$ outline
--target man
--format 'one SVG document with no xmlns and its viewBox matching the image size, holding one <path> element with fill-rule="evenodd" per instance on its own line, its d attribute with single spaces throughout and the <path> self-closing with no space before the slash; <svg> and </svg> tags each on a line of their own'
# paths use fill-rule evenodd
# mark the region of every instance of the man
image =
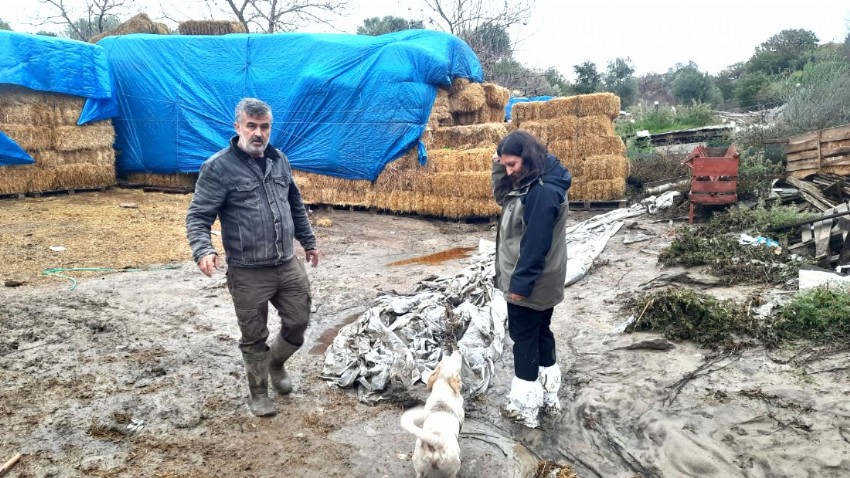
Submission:
<svg viewBox="0 0 850 478">
<path fill-rule="evenodd" d="M 187 234 L 194 259 L 202 273 L 210 277 L 221 265 L 221 260 L 211 242 L 210 228 L 217 216 L 220 220 L 224 247 L 228 264 L 227 284 L 233 300 L 241 336 L 239 344 L 245 364 L 250 396 L 249 409 L 256 417 L 276 414 L 276 407 L 268 396 L 268 381 L 281 394 L 291 393 L 292 384 L 284 364 L 303 344 L 311 307 L 310 286 L 305 267 L 295 255 L 294 238 L 299 241 L 306 253 L 306 260 L 316 267 L 319 261 L 319 251 L 300 193 L 293 179 L 288 159 L 279 151 L 269 145 L 272 117 L 271 109 L 264 101 L 245 97 L 236 107 L 235 135 L 228 147 L 214 154 L 202 165 L 186 218 Z M 269 334 L 267 323 L 269 301 L 276 308 L 281 321 L 281 330 L 268 347 L 266 343 Z"/>
<path fill-rule="evenodd" d="M 571 184 L 571 175 L 545 147 L 528 132 L 517 130 L 507 135 L 498 145 L 492 168 L 492 177 L 495 199 L 502 207 L 497 237 L 494 285 L 503 292 L 508 303 L 508 330 L 513 343 L 515 377 L 512 381 L 507 403 L 502 409 L 503 414 L 528 427 L 539 426 L 538 413 L 541 408 L 551 414 L 558 414 L 561 408 L 558 396 L 561 380 L 561 373 L 556 361 L 555 338 L 550 328 L 553 308 L 563 300 L 567 257 L 565 232 L 568 208 L 567 191 Z"/>
</svg>

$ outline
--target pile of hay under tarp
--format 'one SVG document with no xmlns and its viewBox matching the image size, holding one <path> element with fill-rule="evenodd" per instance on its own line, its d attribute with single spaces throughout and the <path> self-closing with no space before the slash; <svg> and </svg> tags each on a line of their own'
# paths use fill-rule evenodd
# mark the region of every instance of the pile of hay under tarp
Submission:
<svg viewBox="0 0 850 478">
<path fill-rule="evenodd" d="M 231 21 L 201 21 L 189 20 L 179 24 L 178 31 L 181 35 L 222 35 L 236 33 L 247 33 L 247 31 L 242 23 Z"/>
<path fill-rule="evenodd" d="M 110 120 L 91 123 L 81 126 L 75 125 L 85 102 L 85 98 L 64 94 L 40 92 L 14 85 L 0 85 L 0 129 L 26 151 L 35 160 L 35 164 L 0 167 L 0 195 L 108 187 L 115 184 L 115 157 L 113 147 L 115 133 Z"/>
<path fill-rule="evenodd" d="M 113 29 L 99 34 L 92 37 L 87 41 L 90 43 L 96 43 L 105 37 L 141 33 L 167 35 L 170 33 L 168 28 L 165 24 L 152 21 L 145 13 L 139 13 L 120 25 Z"/>
<path fill-rule="evenodd" d="M 573 174 L 573 182 L 569 194 L 570 200 L 618 200 L 624 198 L 626 187 L 625 181 L 629 173 L 630 164 L 625 152 L 625 146 L 620 138 L 614 134 L 613 121 L 620 113 L 620 98 L 610 93 L 596 93 L 587 95 L 558 98 L 543 102 L 528 102 L 515 104 L 512 111 L 512 118 L 517 128 L 528 131 L 547 145 L 549 149 Z"/>
</svg>

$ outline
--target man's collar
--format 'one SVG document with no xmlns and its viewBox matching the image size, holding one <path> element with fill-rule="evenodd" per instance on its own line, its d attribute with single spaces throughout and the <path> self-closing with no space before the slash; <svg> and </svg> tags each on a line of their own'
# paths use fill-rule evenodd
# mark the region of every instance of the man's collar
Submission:
<svg viewBox="0 0 850 478">
<path fill-rule="evenodd" d="M 255 159 L 239 147 L 238 144 L 239 136 L 238 135 L 231 137 L 230 144 L 231 148 L 235 153 L 238 157 L 244 160 Z M 275 148 L 269 144 L 266 148 L 264 152 L 264 157 L 269 158 L 273 160 L 280 158 L 280 155 L 276 148 Z"/>
</svg>

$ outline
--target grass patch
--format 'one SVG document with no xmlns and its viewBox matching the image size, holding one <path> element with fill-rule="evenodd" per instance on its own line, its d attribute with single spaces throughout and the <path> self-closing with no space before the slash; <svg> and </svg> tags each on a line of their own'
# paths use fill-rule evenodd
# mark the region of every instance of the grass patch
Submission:
<svg viewBox="0 0 850 478">
<path fill-rule="evenodd" d="M 846 286 L 837 288 L 816 288 L 805 291 L 798 294 L 778 312 L 776 321 L 771 330 L 771 335 L 775 336 L 776 341 L 803 339 L 824 343 L 846 343 L 850 333 L 850 291 Z"/>
</svg>

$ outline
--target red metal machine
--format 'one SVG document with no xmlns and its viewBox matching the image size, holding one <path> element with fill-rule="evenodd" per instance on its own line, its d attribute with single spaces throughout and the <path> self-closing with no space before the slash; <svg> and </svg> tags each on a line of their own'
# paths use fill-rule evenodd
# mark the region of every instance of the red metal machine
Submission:
<svg viewBox="0 0 850 478">
<path fill-rule="evenodd" d="M 689 196 L 690 205 L 689 216 L 689 223 L 693 222 L 695 204 L 733 204 L 737 202 L 737 183 L 739 164 L 739 154 L 731 144 L 728 148 L 722 147 L 718 148 L 714 147 L 697 146 L 686 158 L 682 163 L 691 169 L 691 188 Z"/>
</svg>

